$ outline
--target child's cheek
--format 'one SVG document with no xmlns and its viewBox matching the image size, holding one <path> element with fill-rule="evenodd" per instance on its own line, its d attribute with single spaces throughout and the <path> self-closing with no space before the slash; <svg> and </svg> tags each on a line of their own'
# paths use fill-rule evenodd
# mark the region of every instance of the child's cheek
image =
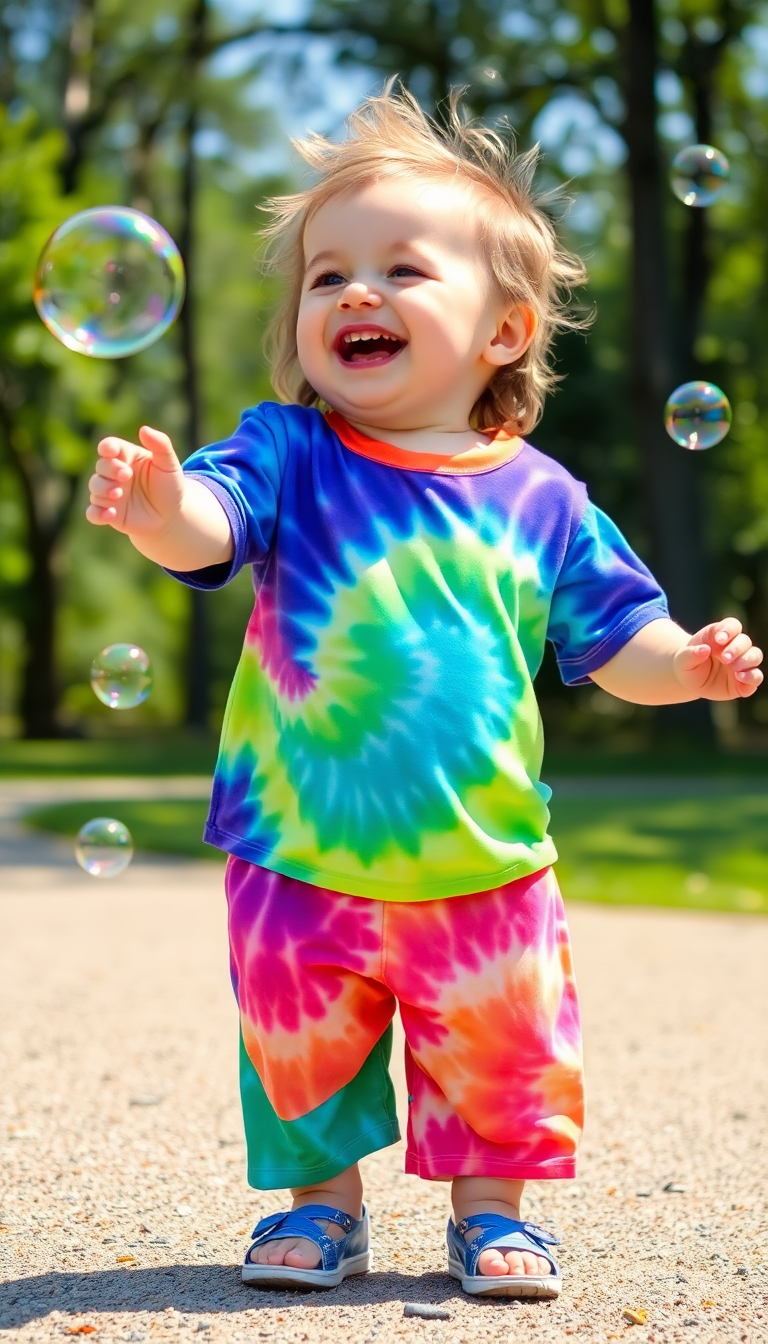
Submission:
<svg viewBox="0 0 768 1344">
<path fill-rule="evenodd" d="M 308 375 L 310 369 L 315 369 L 320 361 L 326 353 L 323 338 L 323 325 L 318 316 L 300 311 L 297 326 L 297 347 L 299 362 L 304 372 Z"/>
</svg>

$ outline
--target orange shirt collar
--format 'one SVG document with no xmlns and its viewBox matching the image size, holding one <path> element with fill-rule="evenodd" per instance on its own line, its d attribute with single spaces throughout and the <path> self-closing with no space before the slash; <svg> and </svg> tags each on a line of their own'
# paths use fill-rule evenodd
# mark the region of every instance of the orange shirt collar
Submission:
<svg viewBox="0 0 768 1344">
<path fill-rule="evenodd" d="M 419 472 L 452 475 L 472 475 L 489 471 L 513 459 L 522 449 L 524 441 L 502 429 L 494 430 L 491 442 L 454 454 L 416 453 L 369 437 L 351 425 L 337 411 L 326 412 L 326 421 L 345 446 L 355 453 L 388 466 Z"/>
</svg>

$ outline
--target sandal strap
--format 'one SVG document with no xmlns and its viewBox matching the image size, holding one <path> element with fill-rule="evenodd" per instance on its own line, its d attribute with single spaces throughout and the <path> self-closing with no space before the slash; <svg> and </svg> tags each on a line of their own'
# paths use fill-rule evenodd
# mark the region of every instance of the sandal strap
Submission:
<svg viewBox="0 0 768 1344">
<path fill-rule="evenodd" d="M 479 1256 L 484 1249 L 494 1248 L 527 1251 L 542 1255 L 549 1260 L 553 1273 L 557 1273 L 557 1265 L 547 1247 L 560 1244 L 556 1237 L 536 1225 L 489 1213 L 468 1216 L 456 1225 L 456 1232 L 459 1242 L 466 1248 L 464 1254 L 467 1274 L 475 1275 Z M 478 1234 L 468 1242 L 464 1240 L 464 1233 L 478 1228 Z"/>
<path fill-rule="evenodd" d="M 252 1234 L 253 1240 L 246 1256 L 248 1260 L 253 1249 L 266 1243 L 291 1237 L 301 1237 L 317 1245 L 321 1252 L 323 1270 L 333 1270 L 338 1267 L 340 1250 L 345 1238 L 335 1240 L 319 1227 L 313 1219 L 334 1223 L 344 1229 L 347 1235 L 355 1226 L 357 1221 L 339 1209 L 321 1205 L 307 1205 L 299 1209 L 267 1216 L 256 1225 Z"/>
</svg>

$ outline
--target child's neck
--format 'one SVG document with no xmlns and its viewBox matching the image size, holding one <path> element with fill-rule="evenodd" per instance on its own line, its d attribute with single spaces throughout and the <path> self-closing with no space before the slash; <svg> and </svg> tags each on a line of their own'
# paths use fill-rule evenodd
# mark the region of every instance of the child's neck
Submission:
<svg viewBox="0 0 768 1344">
<path fill-rule="evenodd" d="M 378 441 L 391 444 L 405 451 L 421 454 L 451 456 L 468 451 L 475 447 L 490 444 L 495 432 L 481 432 L 467 425 L 454 427 L 438 425 L 421 427 L 413 429 L 383 427 L 347 416 L 348 423 L 363 434 Z"/>
</svg>

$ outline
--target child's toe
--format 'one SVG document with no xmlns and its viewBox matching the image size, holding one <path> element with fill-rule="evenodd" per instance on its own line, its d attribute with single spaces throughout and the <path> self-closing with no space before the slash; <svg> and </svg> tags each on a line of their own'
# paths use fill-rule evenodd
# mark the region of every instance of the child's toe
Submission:
<svg viewBox="0 0 768 1344">
<path fill-rule="evenodd" d="M 297 1239 L 292 1239 L 283 1241 L 268 1243 L 265 1249 L 266 1253 L 266 1258 L 264 1263 L 275 1266 L 281 1265 L 287 1263 L 287 1257 L 294 1249 L 299 1244 Z"/>
<path fill-rule="evenodd" d="M 508 1266 L 504 1257 L 498 1249 L 492 1248 L 481 1253 L 478 1259 L 477 1270 L 481 1275 L 505 1275 L 509 1273 Z"/>
<path fill-rule="evenodd" d="M 517 1251 L 510 1251 L 505 1253 L 504 1258 L 507 1265 L 509 1274 L 516 1276 L 521 1276 L 529 1272 L 525 1267 L 525 1259 L 530 1258 Z"/>
<path fill-rule="evenodd" d="M 529 1276 L 538 1277 L 552 1274 L 549 1262 L 545 1259 L 530 1252 L 510 1251 L 505 1254 L 505 1260 L 510 1274 L 516 1276 Z"/>
<path fill-rule="evenodd" d="M 540 1272 L 541 1258 L 534 1253 L 522 1252 L 523 1267 L 523 1271 L 526 1275 L 537 1276 Z"/>
<path fill-rule="evenodd" d="M 319 1249 L 309 1242 L 300 1241 L 285 1252 L 284 1263 L 289 1267 L 304 1269 L 314 1269 L 320 1264 L 322 1257 Z"/>
</svg>

